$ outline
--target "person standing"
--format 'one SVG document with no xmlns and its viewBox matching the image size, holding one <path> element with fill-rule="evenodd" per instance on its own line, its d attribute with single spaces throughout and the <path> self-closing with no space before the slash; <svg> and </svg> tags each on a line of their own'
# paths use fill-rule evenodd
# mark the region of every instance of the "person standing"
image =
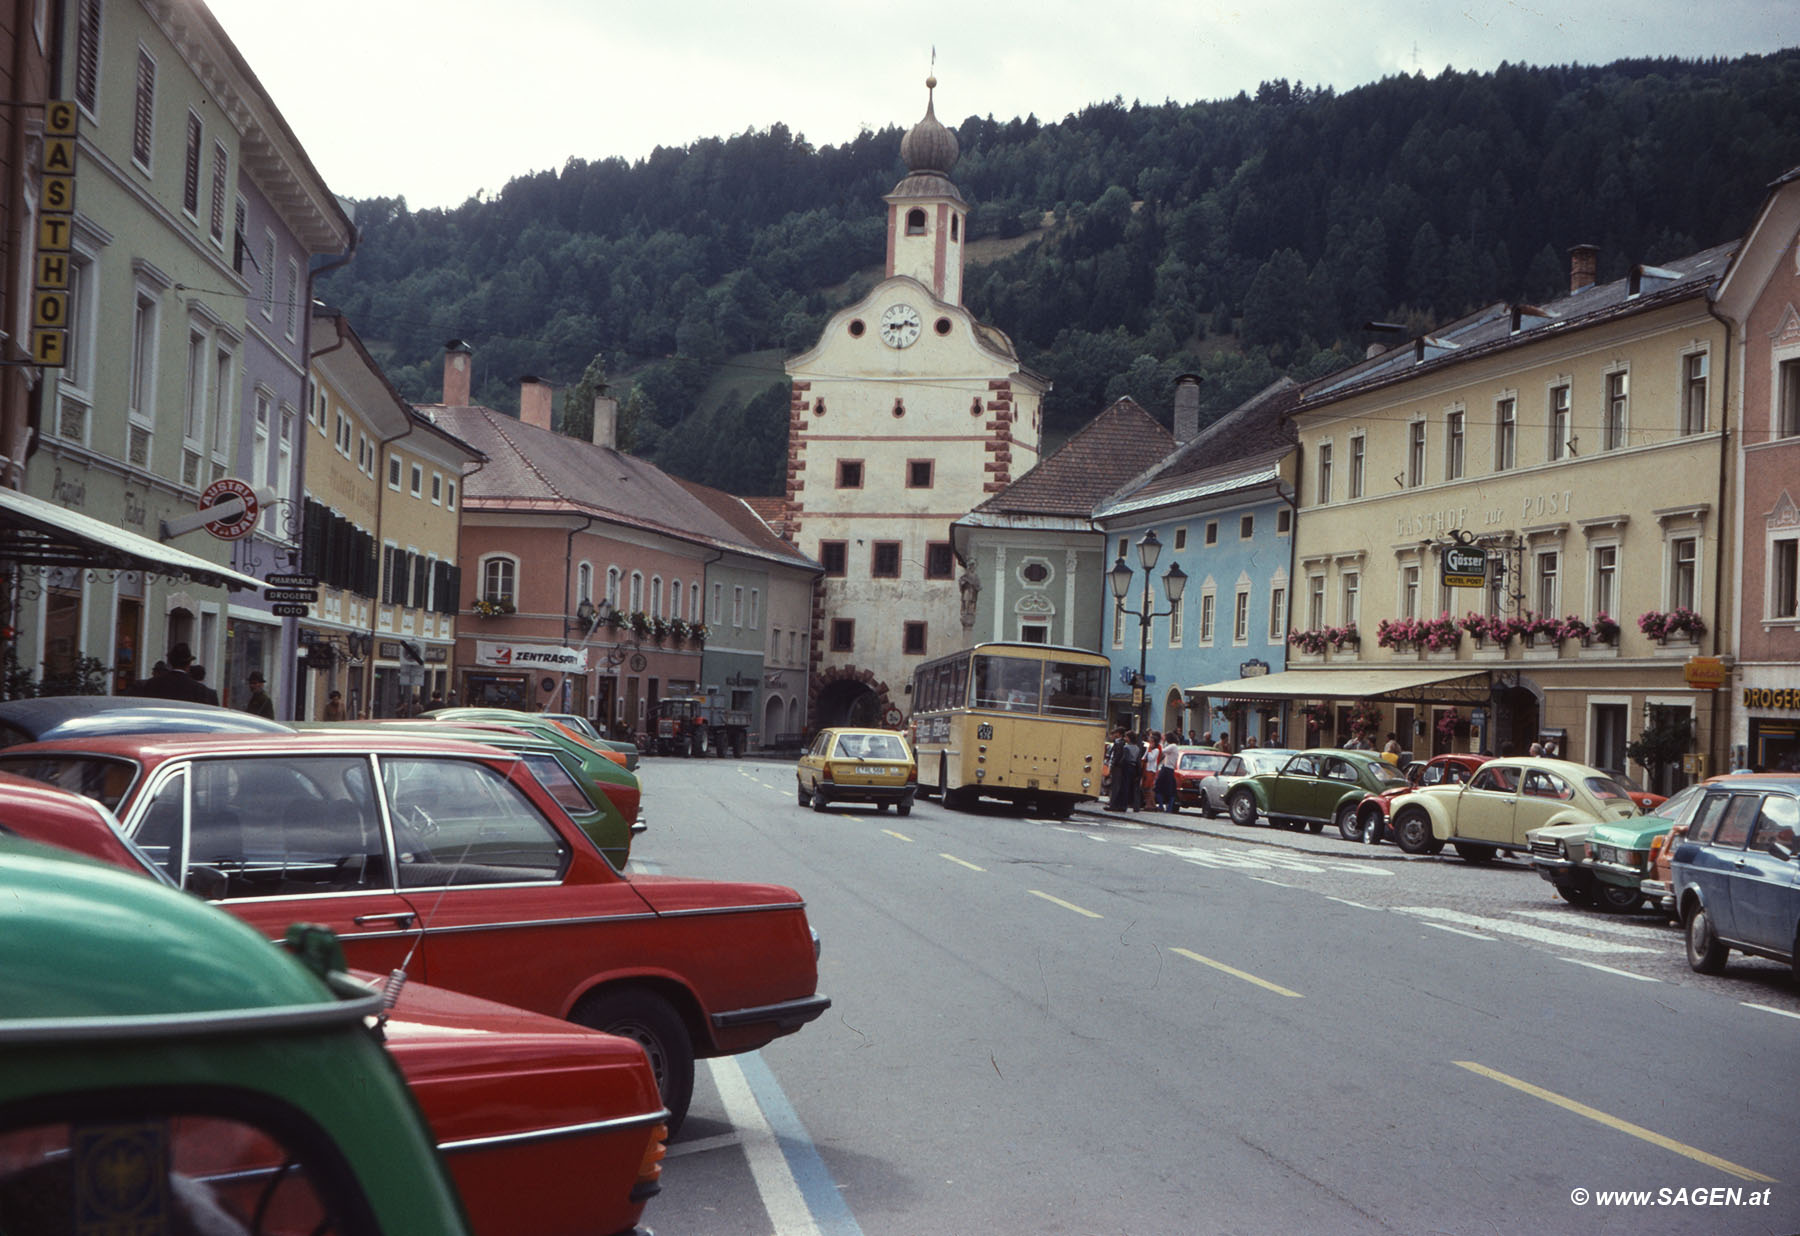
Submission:
<svg viewBox="0 0 1800 1236">
<path fill-rule="evenodd" d="M 325 709 L 323 719 L 327 721 L 343 721 L 345 717 L 345 709 L 341 691 L 334 690 L 329 693 L 327 705 Z"/>
<path fill-rule="evenodd" d="M 1172 814 L 1178 810 L 1175 766 L 1180 754 L 1180 748 L 1171 741 L 1165 743 L 1161 750 L 1155 785 L 1155 792 L 1158 809 Z"/>
<path fill-rule="evenodd" d="M 204 697 L 204 702 L 214 705 L 219 705 L 219 698 L 216 690 L 205 685 L 205 667 L 197 662 L 189 666 L 189 675 L 196 683 L 200 684 Z"/>
<path fill-rule="evenodd" d="M 194 659 L 189 646 L 184 642 L 173 645 L 169 650 L 165 662 L 159 662 L 151 677 L 137 683 L 131 693 L 137 696 L 199 703 L 216 702 L 216 697 L 209 702 L 209 689 L 192 677 L 189 671 Z"/>
<path fill-rule="evenodd" d="M 251 672 L 247 680 L 251 693 L 244 706 L 244 711 L 272 720 L 276 717 L 273 702 L 265 689 L 265 679 L 261 670 Z"/>
<path fill-rule="evenodd" d="M 1108 807 L 1114 811 L 1123 811 L 1131 809 L 1132 799 L 1132 787 L 1138 780 L 1138 768 L 1134 745 L 1135 734 L 1122 731 L 1113 746 L 1110 764 L 1111 793 Z"/>
</svg>

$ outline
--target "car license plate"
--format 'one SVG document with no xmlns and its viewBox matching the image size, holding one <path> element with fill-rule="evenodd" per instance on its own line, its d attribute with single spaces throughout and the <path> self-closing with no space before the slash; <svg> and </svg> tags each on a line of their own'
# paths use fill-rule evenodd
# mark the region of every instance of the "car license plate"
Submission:
<svg viewBox="0 0 1800 1236">
<path fill-rule="evenodd" d="M 877 776 L 886 774 L 889 770 L 883 767 L 877 766 L 859 765 L 856 770 L 859 775 L 870 776 Z"/>
</svg>

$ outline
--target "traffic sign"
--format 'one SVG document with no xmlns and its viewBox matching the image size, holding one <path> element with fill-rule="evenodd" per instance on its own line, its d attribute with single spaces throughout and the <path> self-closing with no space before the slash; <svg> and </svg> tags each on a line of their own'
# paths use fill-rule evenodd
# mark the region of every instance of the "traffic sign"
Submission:
<svg viewBox="0 0 1800 1236">
<path fill-rule="evenodd" d="M 1445 587 L 1482 588 L 1486 587 L 1487 554 L 1484 548 L 1464 546 L 1446 546 L 1441 553 L 1441 577 Z"/>
</svg>

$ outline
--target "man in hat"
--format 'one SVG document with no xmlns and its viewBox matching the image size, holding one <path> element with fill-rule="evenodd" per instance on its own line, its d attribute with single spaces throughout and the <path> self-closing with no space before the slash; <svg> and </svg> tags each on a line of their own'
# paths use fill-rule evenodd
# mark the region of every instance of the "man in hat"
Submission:
<svg viewBox="0 0 1800 1236">
<path fill-rule="evenodd" d="M 251 693 L 244 706 L 244 711 L 272 720 L 276 717 L 273 702 L 265 689 L 265 678 L 260 670 L 252 670 L 247 680 Z"/>
<path fill-rule="evenodd" d="M 135 684 L 132 695 L 200 703 L 208 702 L 208 689 L 190 675 L 189 671 L 194 659 L 190 647 L 183 641 L 174 645 L 168 650 L 165 663 L 159 663 L 159 669 L 153 671 L 152 676 Z"/>
</svg>

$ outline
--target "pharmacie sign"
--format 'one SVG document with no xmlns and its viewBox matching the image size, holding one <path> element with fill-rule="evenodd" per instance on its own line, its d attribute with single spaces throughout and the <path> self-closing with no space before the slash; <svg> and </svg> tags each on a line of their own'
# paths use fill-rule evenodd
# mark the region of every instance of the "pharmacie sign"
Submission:
<svg viewBox="0 0 1800 1236">
<path fill-rule="evenodd" d="M 546 669 L 558 672 L 579 672 L 587 669 L 587 654 L 585 650 L 565 647 L 525 646 L 499 642 L 477 641 L 477 664 L 486 667 L 524 669 Z"/>
</svg>

